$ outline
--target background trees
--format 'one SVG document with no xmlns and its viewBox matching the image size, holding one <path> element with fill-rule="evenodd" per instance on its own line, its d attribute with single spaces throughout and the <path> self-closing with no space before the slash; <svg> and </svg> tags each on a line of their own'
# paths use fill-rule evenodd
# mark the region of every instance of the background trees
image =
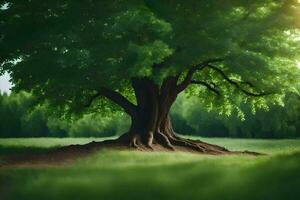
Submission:
<svg viewBox="0 0 300 200">
<path fill-rule="evenodd" d="M 176 130 L 181 133 L 191 135 L 199 135 L 207 137 L 234 137 L 257 138 L 291 138 L 300 137 L 300 100 L 298 95 L 290 94 L 286 96 L 284 102 L 285 106 L 275 105 L 272 106 L 266 110 L 258 109 L 254 114 L 248 104 L 243 106 L 244 114 L 239 117 L 237 112 L 229 116 L 222 114 L 216 109 L 209 109 L 209 112 L 205 105 L 194 98 L 186 99 L 185 96 L 180 97 L 174 106 L 172 113 L 173 124 Z"/>
<path fill-rule="evenodd" d="M 287 95 L 284 101 L 285 106 L 271 106 L 268 111 L 260 110 L 253 114 L 250 108 L 245 105 L 245 120 L 235 114 L 228 116 L 224 114 L 220 114 L 217 109 L 208 110 L 203 103 L 199 102 L 197 98 L 187 98 L 186 94 L 179 97 L 171 112 L 172 119 L 175 130 L 182 134 L 189 135 L 211 137 L 231 137 L 254 138 L 291 138 L 300 137 L 300 101 L 299 96 L 293 94 Z M 118 112 L 114 114 L 90 114 L 70 120 L 63 120 L 57 116 L 49 116 L 46 105 L 36 107 L 34 97 L 28 93 L 22 92 L 21 93 L 8 95 L 4 94 L 0 94 L 0 117 L 2 121 L 0 125 L 0 137 L 98 137 L 119 135 L 125 132 L 130 125 L 130 121 L 129 117 Z"/>
<path fill-rule="evenodd" d="M 94 114 L 84 115 L 73 119 L 62 119 L 56 115 L 51 115 L 46 104 L 42 105 L 36 105 L 36 98 L 31 94 L 24 92 L 12 93 L 11 95 L 3 94 L 0 95 L 0 117 L 1 121 L 0 126 L 0 137 L 98 137 L 111 136 L 123 133 L 127 128 L 129 123 L 129 119 L 124 119 L 121 113 L 113 114 L 106 116 L 99 114 Z M 112 122 L 117 122 L 119 122 L 117 126 Z"/>
</svg>

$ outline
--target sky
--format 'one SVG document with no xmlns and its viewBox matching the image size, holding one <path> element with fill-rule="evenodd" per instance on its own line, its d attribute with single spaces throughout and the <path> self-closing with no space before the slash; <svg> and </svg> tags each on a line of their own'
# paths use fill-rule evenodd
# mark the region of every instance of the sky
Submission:
<svg viewBox="0 0 300 200">
<path fill-rule="evenodd" d="M 10 88 L 12 87 L 11 83 L 9 81 L 10 78 L 8 74 L 6 73 L 2 76 L 0 76 L 0 91 L 3 92 L 9 93 L 10 92 Z"/>
</svg>

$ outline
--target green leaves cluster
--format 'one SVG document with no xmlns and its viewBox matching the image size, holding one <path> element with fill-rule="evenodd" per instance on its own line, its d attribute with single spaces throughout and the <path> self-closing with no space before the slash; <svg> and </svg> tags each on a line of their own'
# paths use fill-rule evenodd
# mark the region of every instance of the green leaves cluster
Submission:
<svg viewBox="0 0 300 200">
<path fill-rule="evenodd" d="M 195 79 L 216 84 L 223 94 L 221 98 L 213 96 L 207 89 L 194 85 L 189 88 L 190 95 L 200 96 L 208 107 L 215 106 L 219 108 L 224 107 L 228 116 L 234 110 L 239 111 L 241 104 L 248 103 L 253 106 L 253 111 L 258 107 L 264 108 L 268 105 L 281 102 L 286 92 L 293 92 L 300 79 L 300 73 L 297 67 L 300 57 L 300 5 L 297 0 L 252 0 L 230 0 L 218 1 L 204 0 L 200 1 L 190 0 L 159 1 L 155 0 L 125 0 L 102 1 L 90 0 L 86 2 L 66 0 L 44 1 L 33 0 L 27 1 L 9 0 L 1 2 L 0 19 L 0 72 L 6 71 L 11 74 L 16 91 L 24 90 L 31 91 L 41 100 L 45 100 L 63 110 L 77 111 L 101 86 L 120 92 L 134 100 L 129 80 L 134 77 L 147 77 L 159 84 L 167 77 L 186 72 L 193 65 L 212 58 L 225 58 L 218 66 L 229 76 L 241 82 L 251 82 L 256 88 L 244 87 L 250 91 L 265 92 L 269 91 L 277 94 L 254 99 L 245 96 L 216 73 L 210 70 L 203 70 L 195 75 Z M 104 108 L 107 102 L 99 98 L 99 108 Z"/>
</svg>

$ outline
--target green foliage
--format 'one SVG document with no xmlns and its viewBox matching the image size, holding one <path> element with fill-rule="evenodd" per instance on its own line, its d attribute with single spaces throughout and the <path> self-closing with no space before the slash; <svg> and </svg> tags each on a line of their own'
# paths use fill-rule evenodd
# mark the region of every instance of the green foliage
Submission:
<svg viewBox="0 0 300 200">
<path fill-rule="evenodd" d="M 0 116 L 1 120 L 0 129 L 0 133 L 1 137 L 9 137 L 16 136 L 14 137 L 26 136 L 27 134 L 31 136 L 37 136 L 43 133 L 49 131 L 42 124 L 42 127 L 40 122 L 44 120 L 44 118 L 40 116 L 40 110 L 41 109 L 37 108 L 33 110 L 35 103 L 34 97 L 24 92 L 20 92 L 19 94 L 12 94 L 9 96 L 6 94 L 0 94 Z M 31 111 L 30 115 L 26 115 L 24 114 Z M 29 128 L 31 132 L 27 132 Z M 36 124 L 37 120 L 40 123 Z"/>
<path fill-rule="evenodd" d="M 69 120 L 57 117 L 57 115 L 50 115 L 49 110 L 51 111 L 47 104 L 41 105 L 37 105 L 35 96 L 25 92 L 21 92 L 17 94 L 13 92 L 11 95 L 3 94 L 0 95 L 0 117 L 2 121 L 0 125 L 0 137 L 65 137 L 69 136 L 76 137 L 84 137 L 97 136 L 99 137 L 110 136 L 124 133 L 129 125 L 129 119 L 124 117 L 121 113 L 112 114 L 105 117 L 100 114 L 89 114 Z M 115 125 L 117 122 L 118 126 Z"/>
<path fill-rule="evenodd" d="M 141 46 L 134 44 L 129 44 L 129 47 L 128 52 L 133 54 L 133 56 L 136 56 L 136 62 L 131 70 L 131 74 L 135 74 L 132 76 L 140 76 L 138 77 L 150 76 L 153 74 L 152 69 L 153 64 L 157 64 L 161 63 L 164 59 L 165 58 L 172 54 L 172 49 L 169 48 L 164 42 L 160 41 L 154 41 L 154 42 L 148 45 L 147 44 L 142 46 Z"/>
<path fill-rule="evenodd" d="M 268 104 L 281 103 L 286 91 L 294 91 L 295 84 L 299 79 L 299 71 L 296 67 L 300 57 L 299 49 L 300 5 L 297 0 L 255 0 L 250 2 L 246 0 L 204 1 L 188 1 L 126 0 L 100 1 L 92 0 L 85 2 L 67 0 L 45 1 L 32 0 L 28 1 L 8 0 L 0 11 L 0 28 L 1 72 L 6 71 L 11 74 L 16 91 L 24 90 L 32 91 L 39 100 L 45 100 L 51 105 L 61 108 L 62 113 L 69 111 L 81 111 L 84 104 L 101 87 L 114 89 L 134 99 L 129 82 L 132 77 L 146 76 L 160 84 L 164 78 L 188 70 L 191 65 L 213 58 L 225 58 L 219 66 L 225 73 L 241 82 L 251 82 L 255 87 L 243 86 L 249 91 L 270 92 L 278 94 L 254 99 L 246 97 L 236 88 L 226 82 L 223 77 L 211 70 L 205 70 L 195 75 L 196 79 L 212 82 L 222 91 L 222 98 L 216 98 L 203 88 L 199 89 L 195 86 L 190 88 L 190 95 L 200 96 L 207 106 L 214 105 L 228 115 L 237 112 L 242 116 L 241 105 L 246 103 L 255 108 L 267 108 Z M 115 110 L 115 107 L 104 99 L 100 99 L 90 111 L 96 109 Z"/>
<path fill-rule="evenodd" d="M 241 109 L 244 111 L 237 110 L 232 113 L 225 113 L 223 108 L 220 110 L 215 107 L 211 108 L 196 98 L 187 98 L 187 95 L 182 95 L 175 104 L 172 111 L 172 117 L 175 130 L 181 133 L 192 135 L 198 135 L 210 137 L 235 137 L 258 138 L 291 138 L 300 137 L 300 96 L 293 94 L 288 94 L 282 103 L 285 105 L 273 105 L 265 109 L 261 109 L 253 112 L 253 108 L 248 104 L 243 104 Z"/>
</svg>

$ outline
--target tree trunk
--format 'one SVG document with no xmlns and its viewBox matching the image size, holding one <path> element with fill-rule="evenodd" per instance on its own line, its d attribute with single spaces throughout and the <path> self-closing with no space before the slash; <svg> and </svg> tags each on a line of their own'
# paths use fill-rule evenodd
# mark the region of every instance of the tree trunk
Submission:
<svg viewBox="0 0 300 200">
<path fill-rule="evenodd" d="M 121 136 L 117 141 L 120 144 L 125 145 L 142 150 L 153 150 L 162 149 L 191 151 L 204 152 L 214 154 L 225 153 L 229 152 L 225 148 L 205 143 L 201 141 L 194 141 L 180 137 L 174 132 L 169 113 L 172 105 L 176 99 L 178 94 L 175 89 L 177 80 L 176 78 L 170 78 L 165 81 L 164 82 L 161 88 L 152 81 L 145 78 L 131 80 L 134 89 L 137 101 L 136 113 L 131 116 L 132 123 L 129 132 Z"/>
<path fill-rule="evenodd" d="M 6 166 L 22 164 L 22 166 L 26 163 L 48 163 L 50 157 L 52 162 L 62 162 L 70 158 L 70 155 L 82 156 L 91 153 L 100 148 L 115 147 L 129 147 L 145 151 L 152 151 L 156 150 L 161 151 L 167 150 L 172 151 L 177 150 L 182 151 L 206 153 L 207 154 L 235 154 L 264 155 L 259 153 L 246 151 L 242 152 L 232 152 L 222 147 L 206 143 L 199 140 L 192 140 L 179 137 L 174 131 L 172 125 L 169 113 L 172 105 L 176 101 L 177 95 L 187 87 L 187 81 L 183 81 L 179 88 L 177 84 L 178 77 L 168 77 L 163 83 L 161 87 L 160 87 L 152 81 L 146 78 L 134 79 L 132 81 L 132 85 L 135 92 L 137 103 L 137 107 L 126 99 L 126 98 L 119 93 L 108 89 L 102 88 L 99 93 L 93 96 L 86 106 L 89 106 L 95 98 L 102 95 L 111 100 L 123 108 L 125 112 L 131 116 L 132 123 L 129 131 L 116 140 L 109 140 L 101 142 L 94 142 L 84 145 L 72 145 L 55 149 L 45 154 L 34 155 L 19 157 L 9 157 L 5 159 Z"/>
</svg>

